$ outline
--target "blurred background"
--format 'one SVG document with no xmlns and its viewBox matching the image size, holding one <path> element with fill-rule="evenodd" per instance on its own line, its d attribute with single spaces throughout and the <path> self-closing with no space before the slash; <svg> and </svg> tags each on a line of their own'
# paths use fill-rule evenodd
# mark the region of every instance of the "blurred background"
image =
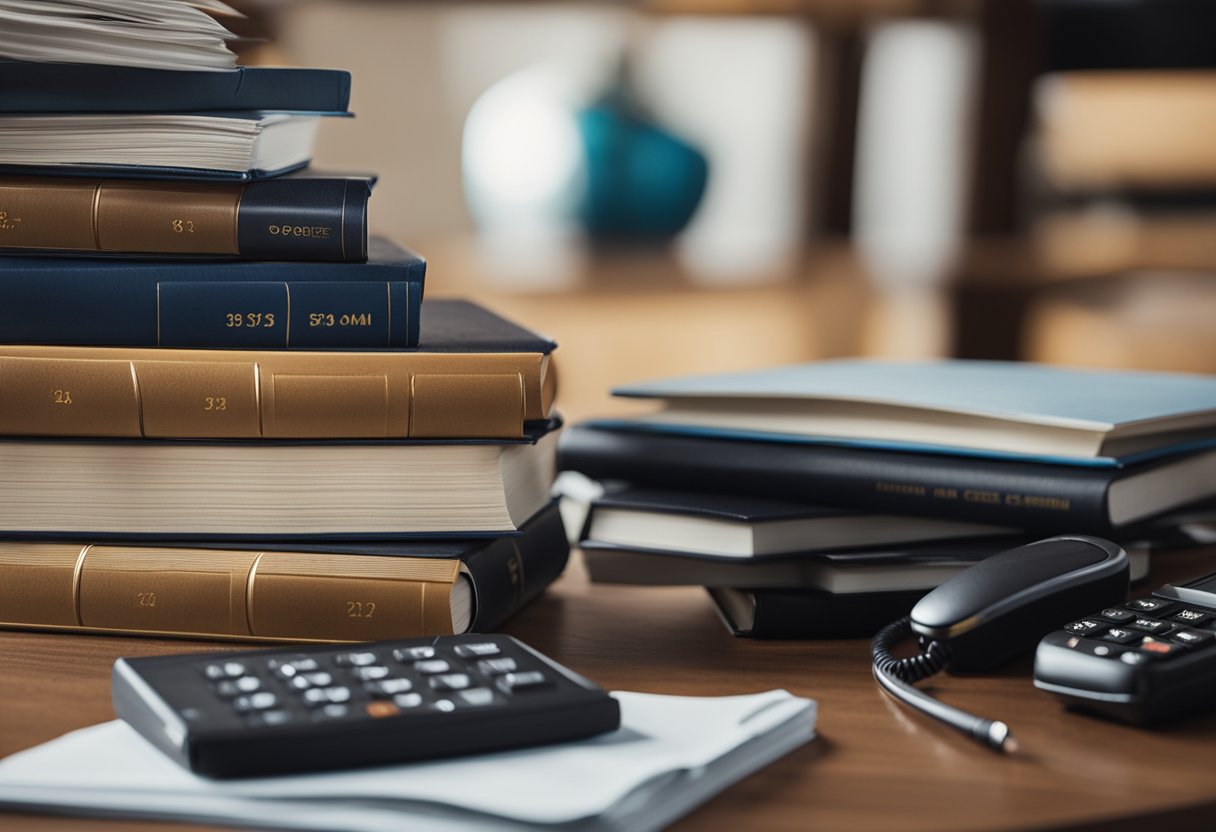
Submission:
<svg viewBox="0 0 1216 832">
<path fill-rule="evenodd" d="M 563 410 L 573 418 L 628 412 L 630 404 L 609 399 L 611 385 L 660 376 L 854 355 L 1020 359 L 1097 366 L 1216 371 L 1216 2 L 1209 0 L 637 0 L 633 2 L 408 2 L 401 0 L 244 0 L 245 62 L 346 68 L 352 72 L 354 120 L 324 124 L 316 166 L 380 174 L 371 209 L 371 229 L 410 245 L 429 258 L 427 295 L 472 297 L 558 340 Z"/>
</svg>

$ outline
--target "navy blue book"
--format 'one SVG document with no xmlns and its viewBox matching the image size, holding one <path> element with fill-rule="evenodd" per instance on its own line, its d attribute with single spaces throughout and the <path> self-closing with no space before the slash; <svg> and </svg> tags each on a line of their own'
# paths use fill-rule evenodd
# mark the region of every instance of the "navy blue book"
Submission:
<svg viewBox="0 0 1216 832">
<path fill-rule="evenodd" d="M 408 348 L 418 345 L 420 311 L 426 266 L 425 259 L 382 238 L 372 238 L 366 263 L 134 259 L 25 256 L 0 256 L 0 341 L 10 344 L 76 346 L 175 347 L 251 349 Z"/>
<path fill-rule="evenodd" d="M 361 261 L 367 259 L 367 205 L 374 177 L 328 177 L 304 172 L 280 178 L 243 183 L 212 183 L 56 177 L 0 176 L 0 250 L 37 253 L 213 256 L 260 260 Z"/>
<path fill-rule="evenodd" d="M 158 69 L 126 66 L 0 61 L 0 76 L 14 81 L 0 86 L 0 112 L 38 114 L 99 113 L 160 113 L 225 111 L 311 112 L 321 114 L 345 114 L 348 109 L 351 85 L 350 73 L 343 70 L 303 68 L 243 67 L 218 71 Z"/>
</svg>

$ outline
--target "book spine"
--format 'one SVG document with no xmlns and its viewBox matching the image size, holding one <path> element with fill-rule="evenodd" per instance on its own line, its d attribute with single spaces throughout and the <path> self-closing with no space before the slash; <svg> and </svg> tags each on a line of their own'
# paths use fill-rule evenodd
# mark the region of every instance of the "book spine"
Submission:
<svg viewBox="0 0 1216 832">
<path fill-rule="evenodd" d="M 500 538 L 469 556 L 465 562 L 473 581 L 475 597 L 475 613 L 471 630 L 485 632 L 496 628 L 535 597 L 560 576 L 566 566 L 569 554 L 569 545 L 559 512 L 552 506 L 524 526 L 520 537 Z"/>
<path fill-rule="evenodd" d="M 81 546 L 77 544 L 0 542 L 0 626 L 106 633 L 283 641 L 342 642 L 451 634 L 452 630 L 451 591 L 461 572 L 459 559 L 418 558 L 117 546 Z"/>
<path fill-rule="evenodd" d="M 238 185 L 184 182 L 17 177 L 0 177 L 0 250 L 20 250 L 222 256 L 261 260 L 360 261 L 367 258 L 367 202 L 371 191 L 365 179 L 274 179 Z"/>
<path fill-rule="evenodd" d="M 248 270 L 227 271 L 222 263 L 176 264 L 165 269 L 133 268 L 126 272 L 95 261 L 59 259 L 60 270 L 11 268 L 0 273 L 0 341 L 16 344 L 245 349 L 404 349 L 418 345 L 422 285 L 410 280 L 247 280 Z"/>
<path fill-rule="evenodd" d="M 720 492 L 882 513 L 929 516 L 1052 533 L 1111 533 L 1107 494 L 1114 474 L 1108 469 L 1092 469 L 919 454 L 844 449 L 827 446 L 721 441 L 575 428 L 567 432 L 560 445 L 559 468 L 578 471 L 594 479 L 627 481 L 636 485 L 699 492 Z"/>
<path fill-rule="evenodd" d="M 109 437 L 179 439 L 387 439 L 430 438 L 521 439 L 526 419 L 544 419 L 537 396 L 528 392 L 543 386 L 536 367 L 514 368 L 514 356 L 458 356 L 414 354 L 224 353 L 195 359 L 143 350 L 138 360 L 115 358 L 48 358 L 0 354 L 0 435 Z M 468 358 L 468 371 L 450 366 Z"/>
</svg>

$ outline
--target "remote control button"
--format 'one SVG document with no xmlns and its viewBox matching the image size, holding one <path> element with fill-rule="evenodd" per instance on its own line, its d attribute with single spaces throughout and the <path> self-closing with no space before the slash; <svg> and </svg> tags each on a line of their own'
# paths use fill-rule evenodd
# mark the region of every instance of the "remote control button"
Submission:
<svg viewBox="0 0 1216 832">
<path fill-rule="evenodd" d="M 1185 649 L 1182 645 L 1157 639 L 1146 635 L 1139 646 L 1140 651 L 1149 654 L 1156 656 L 1164 657 L 1173 655 Z"/>
<path fill-rule="evenodd" d="M 407 693 L 394 696 L 392 700 L 394 704 L 403 709 L 416 708 L 424 702 L 423 697 L 417 693 Z"/>
<path fill-rule="evenodd" d="M 435 655 L 435 649 L 431 646 L 418 646 L 420 647 L 400 648 L 393 651 L 394 658 L 400 662 L 407 663 L 433 658 Z"/>
<path fill-rule="evenodd" d="M 492 642 L 485 642 L 483 643 L 470 643 L 458 645 L 454 649 L 455 654 L 459 657 L 468 659 L 499 655 L 501 651 L 498 645 Z"/>
<path fill-rule="evenodd" d="M 1178 624 L 1190 627 L 1198 626 L 1205 623 L 1211 619 L 1212 615 L 1193 609 L 1187 608 L 1183 608 L 1168 616 L 1168 620 Z"/>
<path fill-rule="evenodd" d="M 288 724 L 294 720 L 290 712 L 282 710 L 269 710 L 263 712 L 250 714 L 247 718 L 247 722 L 251 727 L 274 726 Z"/>
<path fill-rule="evenodd" d="M 291 677 L 288 681 L 288 686 L 296 690 L 303 691 L 313 687 L 314 686 L 305 675 L 298 675 Z"/>
<path fill-rule="evenodd" d="M 1144 664 L 1152 659 L 1149 655 L 1132 650 L 1129 650 L 1121 655 L 1120 658 L 1124 663 L 1134 666 Z"/>
<path fill-rule="evenodd" d="M 1126 627 L 1133 629 L 1152 634 L 1162 634 L 1172 629 L 1172 625 L 1164 621 L 1141 617 L 1137 617 L 1135 620 L 1128 623 Z"/>
<path fill-rule="evenodd" d="M 480 661 L 477 666 L 481 673 L 488 676 L 496 676 L 517 671 L 517 664 L 514 658 L 499 658 Z"/>
<path fill-rule="evenodd" d="M 213 681 L 221 680 L 227 678 L 227 674 L 222 664 L 210 664 L 203 667 L 203 672 L 206 678 Z"/>
<path fill-rule="evenodd" d="M 445 699 L 440 699 L 435 702 L 433 706 L 436 710 L 443 712 L 450 712 L 454 711 L 456 706 L 452 701 Z"/>
<path fill-rule="evenodd" d="M 1119 644 L 1128 644 L 1139 641 L 1142 637 L 1142 633 L 1124 628 L 1111 628 L 1104 634 L 1099 637 L 1103 640 L 1113 642 Z"/>
<path fill-rule="evenodd" d="M 325 687 L 331 685 L 333 681 L 332 674 L 322 671 L 303 674 L 303 678 L 312 686 Z"/>
<path fill-rule="evenodd" d="M 1131 612 L 1130 610 L 1118 608 L 1108 608 L 1103 610 L 1099 614 L 1100 617 L 1109 621 L 1118 623 L 1125 622 L 1135 617 L 1135 613 Z"/>
<path fill-rule="evenodd" d="M 1128 609 L 1140 613 L 1157 612 L 1171 606 L 1171 602 L 1165 600 L 1154 598 L 1142 598 L 1129 601 L 1124 605 Z"/>
<path fill-rule="evenodd" d="M 229 678 L 234 678 L 242 676 L 246 674 L 246 668 L 244 664 L 234 661 L 229 662 L 225 662 L 223 666 L 225 672 Z"/>
<path fill-rule="evenodd" d="M 469 687 L 471 683 L 468 674 L 458 673 L 435 676 L 430 679 L 430 686 L 433 690 L 448 691 L 463 690 Z"/>
<path fill-rule="evenodd" d="M 331 687 L 324 690 L 329 702 L 335 704 L 340 704 L 348 702 L 351 698 L 351 692 L 349 688 L 343 687 Z"/>
<path fill-rule="evenodd" d="M 317 706 L 328 702 L 328 696 L 325 689 L 317 688 L 311 688 L 303 691 L 303 701 L 310 706 Z"/>
<path fill-rule="evenodd" d="M 290 678 L 300 673 L 310 672 L 319 670 L 319 666 L 315 659 L 307 657 L 290 657 L 282 659 L 272 660 L 268 663 L 268 668 L 284 679 Z"/>
<path fill-rule="evenodd" d="M 1072 636 L 1064 643 L 1067 647 L 1081 653 L 1106 658 L 1115 658 L 1123 651 L 1121 647 L 1087 638 Z"/>
<path fill-rule="evenodd" d="M 528 691 L 548 687 L 553 684 L 544 674 L 538 671 L 531 671 L 522 673 L 510 673 L 496 680 L 498 687 L 505 693 L 513 693 L 521 691 Z"/>
<path fill-rule="evenodd" d="M 236 698 L 233 702 L 233 706 L 234 710 L 240 713 L 256 710 L 266 710 L 275 707 L 278 703 L 278 699 L 273 693 L 264 691 L 247 696 L 241 696 Z"/>
<path fill-rule="evenodd" d="M 385 718 L 400 715 L 400 708 L 394 703 L 382 700 L 369 702 L 365 707 L 365 711 L 367 715 L 373 718 Z"/>
<path fill-rule="evenodd" d="M 378 681 L 368 682 L 363 685 L 363 690 L 370 696 L 374 698 L 384 698 L 389 697 L 412 690 L 413 686 L 410 680 L 402 678 L 395 678 Z"/>
<path fill-rule="evenodd" d="M 350 710 L 348 706 L 344 704 L 327 704 L 314 713 L 314 718 L 320 720 L 333 720 L 346 718 L 349 714 Z"/>
<path fill-rule="evenodd" d="M 431 660 L 418 661 L 414 663 L 414 669 L 421 674 L 428 675 L 440 674 L 449 672 L 452 669 L 447 661 L 440 659 L 433 659 Z"/>
<path fill-rule="evenodd" d="M 472 706 L 482 706 L 491 704 L 494 700 L 494 694 L 492 690 L 488 688 L 474 688 L 459 691 L 457 695 L 462 700 L 464 704 Z"/>
<path fill-rule="evenodd" d="M 371 652 L 353 652 L 335 655 L 334 661 L 338 666 L 349 667 L 363 667 L 372 665 L 376 663 L 377 659 L 376 655 Z"/>
<path fill-rule="evenodd" d="M 356 667 L 350 670 L 351 675 L 362 681 L 372 681 L 386 678 L 389 674 L 389 669 L 381 665 L 372 665 L 374 666 Z"/>
<path fill-rule="evenodd" d="M 1091 619 L 1084 619 L 1066 625 L 1063 629 L 1071 633 L 1081 635 L 1088 635 L 1093 634 L 1102 629 L 1104 625 L 1099 621 Z"/>
<path fill-rule="evenodd" d="M 217 683 L 215 687 L 215 691 L 217 695 L 223 698 L 228 699 L 238 696 L 241 692 L 238 688 L 235 681 L 231 680 L 225 680 Z"/>
<path fill-rule="evenodd" d="M 1172 640 L 1185 645 L 1196 645 L 1213 639 L 1213 633 L 1205 631 L 1186 629 L 1180 629 L 1170 634 Z"/>
</svg>

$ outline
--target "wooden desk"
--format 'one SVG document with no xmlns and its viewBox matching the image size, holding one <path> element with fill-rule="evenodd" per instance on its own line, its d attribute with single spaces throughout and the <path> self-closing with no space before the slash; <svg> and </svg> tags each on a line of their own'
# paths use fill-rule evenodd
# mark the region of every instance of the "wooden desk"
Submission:
<svg viewBox="0 0 1216 832">
<path fill-rule="evenodd" d="M 1140 829 L 1168 820 L 1174 829 L 1211 828 L 1216 805 L 1216 715 L 1196 719 L 1150 733 L 1071 713 L 1031 687 L 1028 661 L 989 677 L 941 677 L 932 684 L 944 700 L 1011 723 L 1024 752 L 1004 759 L 894 703 L 878 690 L 871 677 L 867 641 L 757 642 L 731 638 L 719 623 L 705 594 L 699 589 L 589 586 L 577 561 L 559 583 L 504 628 L 607 687 L 679 694 L 737 694 L 779 687 L 819 700 L 819 738 L 726 792 L 675 826 L 680 830 L 857 830 Z M 19 633 L 0 633 L 0 703 L 0 755 L 48 740 L 68 730 L 109 719 L 109 669 L 114 657 L 215 649 L 211 643 Z M 1216 548 L 1158 556 L 1151 586 L 1216 568 Z M 127 824 L 0 814 L 0 828 L 112 831 Z M 141 832 L 191 828 L 170 824 L 128 824 Z"/>
</svg>

